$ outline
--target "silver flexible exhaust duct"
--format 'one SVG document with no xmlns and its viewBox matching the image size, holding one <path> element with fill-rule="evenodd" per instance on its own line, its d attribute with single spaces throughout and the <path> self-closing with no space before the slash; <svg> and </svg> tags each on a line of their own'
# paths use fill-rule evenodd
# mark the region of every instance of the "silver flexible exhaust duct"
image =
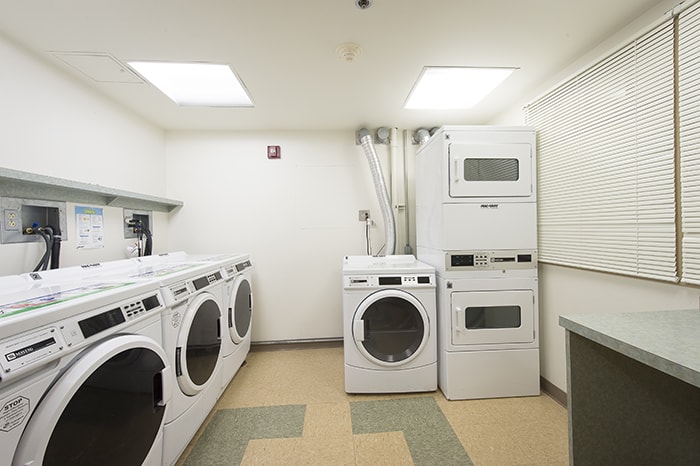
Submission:
<svg viewBox="0 0 700 466">
<path fill-rule="evenodd" d="M 424 144 L 429 140 L 431 136 L 431 132 L 427 129 L 423 128 L 419 128 L 414 134 L 414 138 L 418 144 L 422 146 Z"/>
<path fill-rule="evenodd" d="M 376 193 L 378 198 L 384 221 L 385 227 L 385 255 L 394 255 L 395 251 L 396 231 L 395 220 L 380 162 L 373 143 L 371 133 L 366 128 L 362 128 L 359 133 L 361 144 L 369 164 L 370 169 L 373 179 Z"/>
</svg>

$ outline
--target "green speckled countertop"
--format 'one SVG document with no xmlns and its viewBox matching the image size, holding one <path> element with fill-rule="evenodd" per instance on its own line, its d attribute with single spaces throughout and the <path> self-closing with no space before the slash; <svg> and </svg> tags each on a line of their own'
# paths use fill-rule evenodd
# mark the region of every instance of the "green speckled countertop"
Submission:
<svg viewBox="0 0 700 466">
<path fill-rule="evenodd" d="M 559 324 L 566 329 L 658 370 L 700 388 L 700 310 L 680 310 L 678 311 L 661 311 L 560 316 Z"/>
</svg>

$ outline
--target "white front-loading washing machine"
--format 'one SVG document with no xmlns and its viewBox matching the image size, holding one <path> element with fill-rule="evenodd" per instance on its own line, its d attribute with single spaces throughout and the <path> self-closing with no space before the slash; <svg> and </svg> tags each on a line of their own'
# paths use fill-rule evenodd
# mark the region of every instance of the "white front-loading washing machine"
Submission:
<svg viewBox="0 0 700 466">
<path fill-rule="evenodd" d="M 213 265 L 220 265 L 225 277 L 225 285 L 222 295 L 221 309 L 224 315 L 223 322 L 221 354 L 222 368 L 222 393 L 226 388 L 246 359 L 250 349 L 253 311 L 252 264 L 249 254 L 191 254 L 179 251 L 153 256 L 147 256 L 136 259 L 142 264 L 148 264 L 205 263 Z"/>
<path fill-rule="evenodd" d="M 163 300 L 158 287 L 148 283 L 74 283 L 30 284 L 26 281 L 0 297 L 0 446 L 2 465 L 123 465 L 127 464 L 156 466 L 162 463 L 164 423 L 172 391 L 171 367 L 163 349 L 160 313 L 163 308 Z"/>
<path fill-rule="evenodd" d="M 160 289 L 165 306 L 162 312 L 162 341 L 167 359 L 172 368 L 172 398 L 165 417 L 162 464 L 167 465 L 174 464 L 215 404 L 219 396 L 222 382 L 221 363 L 224 275 L 219 262 L 185 262 L 171 258 L 153 256 L 153 259 L 134 258 L 63 269 L 63 274 L 106 281 L 128 281 L 151 283 Z M 29 275 L 39 281 L 54 281 L 53 271 Z"/>
<path fill-rule="evenodd" d="M 223 392 L 247 358 L 251 345 L 251 339 L 253 312 L 253 295 L 252 264 L 248 255 L 244 254 L 237 257 L 235 262 L 225 265 L 224 270 L 226 277 L 226 286 L 224 292 L 224 308 L 226 325 L 222 337 L 222 384 L 221 391 Z"/>
<path fill-rule="evenodd" d="M 437 339 L 435 279 L 435 272 L 433 267 L 418 261 L 410 254 L 384 257 L 360 256 L 346 256 L 343 263 L 343 317 L 345 372 L 345 390 L 349 393 L 385 393 L 434 391 L 437 387 Z"/>
</svg>

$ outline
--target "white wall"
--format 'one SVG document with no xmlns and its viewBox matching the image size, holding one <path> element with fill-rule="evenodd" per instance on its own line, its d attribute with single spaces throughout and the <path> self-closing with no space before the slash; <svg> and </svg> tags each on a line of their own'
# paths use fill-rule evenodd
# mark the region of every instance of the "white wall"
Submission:
<svg viewBox="0 0 700 466">
<path fill-rule="evenodd" d="M 539 265 L 541 352 L 541 375 L 563 391 L 567 389 L 566 375 L 565 332 L 559 325 L 559 316 L 590 313 L 625 312 L 698 308 L 700 292 L 698 288 L 581 270 L 544 264 Z M 523 100 L 514 104 L 511 109 L 492 122 L 496 124 L 525 124 L 523 109 L 525 105 L 608 54 L 622 44 L 636 37 L 638 33 L 661 19 L 665 13 L 677 4 L 676 0 L 664 0 L 645 15 L 630 22 L 627 27 L 555 74 L 529 95 L 523 96 Z"/>
<path fill-rule="evenodd" d="M 365 255 L 365 225 L 358 220 L 358 210 L 369 208 L 377 223 L 371 230 L 374 253 L 384 244 L 383 222 L 367 161 L 361 147 L 356 145 L 353 131 L 299 132 L 272 132 L 173 132 L 167 136 L 167 160 L 168 197 L 184 200 L 184 208 L 172 215 L 170 249 L 198 253 L 249 253 L 254 265 L 254 294 L 255 310 L 252 337 L 254 341 L 307 340 L 342 337 L 342 298 L 341 271 L 343 255 Z M 268 160 L 266 154 L 267 145 L 280 145 L 281 160 Z M 376 145 L 388 177 L 388 146 Z"/>
<path fill-rule="evenodd" d="M 0 36 L 0 87 L 3 96 L 0 131 L 0 166 L 7 168 L 165 197 L 165 137 L 162 131 L 112 103 L 41 58 L 37 58 Z M 124 258 L 126 242 L 123 237 L 122 208 L 105 207 L 105 248 L 97 250 L 76 250 L 74 204 L 67 204 L 68 240 L 62 246 L 62 266 Z M 43 243 L 0 245 L 0 274 L 22 273 L 32 269 L 43 253 Z M 159 252 L 167 239 L 167 214 L 154 213 L 154 251 Z"/>
</svg>

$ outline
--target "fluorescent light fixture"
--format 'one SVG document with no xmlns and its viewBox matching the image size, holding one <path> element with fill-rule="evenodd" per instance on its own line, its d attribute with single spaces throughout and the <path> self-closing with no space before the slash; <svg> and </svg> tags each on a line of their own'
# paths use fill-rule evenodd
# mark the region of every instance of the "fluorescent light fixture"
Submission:
<svg viewBox="0 0 700 466">
<path fill-rule="evenodd" d="M 484 98 L 508 77 L 516 68 L 488 68 L 466 67 L 424 67 L 416 83 L 413 87 L 403 108 L 410 109 L 468 109 L 473 107 Z"/>
<path fill-rule="evenodd" d="M 128 65 L 180 106 L 242 107 L 253 107 L 253 104 L 245 88 L 229 66 L 224 64 L 129 61 Z"/>
</svg>

